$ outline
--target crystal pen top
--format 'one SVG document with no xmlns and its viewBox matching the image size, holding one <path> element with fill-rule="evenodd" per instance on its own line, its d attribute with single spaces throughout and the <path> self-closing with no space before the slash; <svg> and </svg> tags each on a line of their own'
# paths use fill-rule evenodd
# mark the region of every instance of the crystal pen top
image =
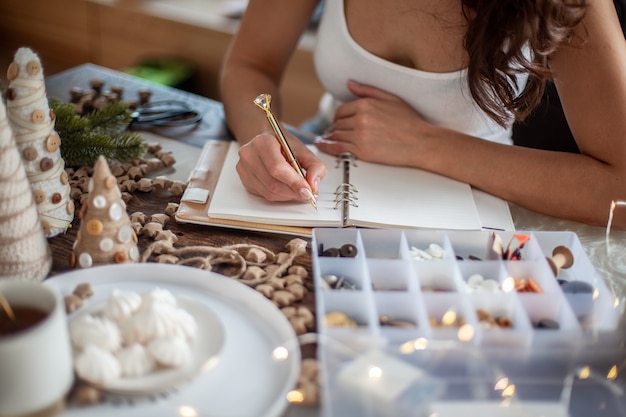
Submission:
<svg viewBox="0 0 626 417">
<path fill-rule="evenodd" d="M 305 174 L 294 155 L 276 119 L 271 111 L 271 94 L 261 94 L 253 100 L 255 105 L 264 111 L 269 122 L 281 146 L 283 153 L 287 160 L 301 177 L 306 179 Z M 306 189 L 309 194 L 309 202 L 317 211 L 317 203 L 315 197 L 310 189 Z"/>
</svg>

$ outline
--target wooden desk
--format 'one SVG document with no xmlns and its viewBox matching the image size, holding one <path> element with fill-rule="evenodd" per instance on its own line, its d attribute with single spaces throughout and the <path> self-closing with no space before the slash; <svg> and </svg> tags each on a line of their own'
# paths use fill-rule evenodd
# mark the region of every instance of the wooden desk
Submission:
<svg viewBox="0 0 626 417">
<path fill-rule="evenodd" d="M 150 132 L 174 139 L 163 146 L 165 150 L 171 150 L 179 163 L 181 153 L 193 155 L 194 150 L 201 147 L 207 139 L 231 140 L 224 126 L 222 108 L 220 103 L 205 98 L 170 88 L 148 84 L 142 80 L 114 71 L 87 64 L 47 78 L 46 83 L 49 96 L 58 97 L 68 102 L 70 88 L 75 87 L 88 88 L 90 79 L 99 78 L 105 81 L 105 87 L 117 84 L 124 87 L 124 97 L 128 99 L 136 97 L 137 91 L 147 87 L 153 92 L 152 100 L 169 99 L 178 99 L 183 100 L 202 112 L 204 116 L 200 125 L 191 129 L 169 129 L 165 128 L 155 129 Z M 181 224 L 171 221 L 166 227 L 180 237 L 176 246 L 205 245 L 218 247 L 243 242 L 261 245 L 275 252 L 283 250 L 285 244 L 291 240 L 293 236 L 274 234 L 267 234 L 227 229 L 200 227 L 195 225 Z M 72 226 L 65 235 L 55 237 L 49 240 L 53 253 L 54 261 L 51 275 L 70 270 L 68 261 L 79 225 L 79 220 L 75 219 Z M 162 213 L 169 202 L 178 202 L 180 198 L 165 194 L 135 192 L 132 199 L 128 202 L 128 214 L 139 210 L 147 215 Z M 172 172 L 165 171 L 155 172 L 156 175 L 168 175 L 173 173 L 180 179 L 190 172 L 196 162 L 187 156 L 184 167 L 175 165 Z M 311 265 L 310 256 L 299 258 L 298 263 L 310 270 Z M 140 239 L 140 250 L 144 249 L 147 242 Z M 147 140 L 151 137 L 147 132 Z"/>
</svg>

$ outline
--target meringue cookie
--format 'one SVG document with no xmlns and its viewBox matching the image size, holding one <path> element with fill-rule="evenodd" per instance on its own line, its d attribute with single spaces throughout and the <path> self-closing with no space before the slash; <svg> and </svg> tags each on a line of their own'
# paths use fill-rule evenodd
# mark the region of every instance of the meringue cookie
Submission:
<svg viewBox="0 0 626 417">
<path fill-rule="evenodd" d="M 95 316 L 87 314 L 77 319 L 70 327 L 70 337 L 75 347 L 82 349 L 89 345 L 94 345 L 110 352 L 115 352 L 121 347 L 121 337 L 119 329 L 114 322 L 104 317 Z"/>
<path fill-rule="evenodd" d="M 135 377 L 144 375 L 150 373 L 156 366 L 155 361 L 144 346 L 138 343 L 133 344 L 120 350 L 117 355 L 121 368 L 122 375 L 128 377 Z"/>
<path fill-rule="evenodd" d="M 150 353 L 155 359 L 158 364 L 167 367 L 180 367 L 190 362 L 191 360 L 191 349 L 186 340 L 181 337 L 173 336 L 166 336 L 153 339 L 148 343 L 147 348 Z"/>
<path fill-rule="evenodd" d="M 177 304 L 175 297 L 169 290 L 157 287 L 157 288 L 143 294 L 142 293 L 142 297 L 144 305 L 149 305 L 150 302 L 163 302 L 172 306 L 176 306 Z"/>
<path fill-rule="evenodd" d="M 117 289 L 114 289 L 108 299 L 104 309 L 104 315 L 110 319 L 118 322 L 128 318 L 141 307 L 142 302 L 142 298 L 140 294 L 130 291 L 125 291 Z"/>
<path fill-rule="evenodd" d="M 92 383 L 103 384 L 119 378 L 121 374 L 121 368 L 118 359 L 111 353 L 97 346 L 91 345 L 87 345 L 81 353 L 75 358 L 74 365 L 75 370 L 78 376 Z"/>
<path fill-rule="evenodd" d="M 172 335 L 175 334 L 177 326 L 176 317 L 178 309 L 174 306 L 168 303 L 159 301 L 152 301 L 142 307 L 131 319 L 135 333 L 140 343 L 146 343 L 155 338 Z"/>
<path fill-rule="evenodd" d="M 173 330 L 173 335 L 180 336 L 188 340 L 193 340 L 196 336 L 198 327 L 195 318 L 189 313 L 183 309 L 179 308 L 175 311 L 174 318 L 175 327 Z"/>
</svg>

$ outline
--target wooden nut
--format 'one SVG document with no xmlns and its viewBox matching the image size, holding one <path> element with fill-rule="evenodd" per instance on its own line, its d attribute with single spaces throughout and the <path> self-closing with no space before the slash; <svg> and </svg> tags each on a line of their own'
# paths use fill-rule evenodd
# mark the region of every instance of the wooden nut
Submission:
<svg viewBox="0 0 626 417">
<path fill-rule="evenodd" d="M 267 257 L 266 253 L 262 250 L 258 248 L 253 247 L 247 252 L 245 257 L 246 261 L 256 263 L 260 263 L 264 262 L 267 258 Z"/>
<path fill-rule="evenodd" d="M 288 274 L 301 276 L 302 278 L 306 278 L 308 275 L 307 269 L 300 265 L 292 265 L 288 270 Z"/>
<path fill-rule="evenodd" d="M 155 213 L 157 214 L 153 214 L 150 218 L 150 222 L 154 222 L 159 223 L 164 226 L 170 221 L 170 217 L 166 214 L 162 213 Z"/>
<path fill-rule="evenodd" d="M 145 225 L 148 219 L 148 216 L 142 212 L 137 211 L 137 212 L 132 213 L 129 217 L 131 222 L 137 222 L 143 225 Z"/>
<path fill-rule="evenodd" d="M 82 299 L 88 298 L 92 296 L 93 294 L 93 289 L 90 283 L 79 283 L 75 288 L 73 292 L 76 295 Z"/>
<path fill-rule="evenodd" d="M 170 187 L 169 189 L 170 189 L 171 194 L 175 196 L 179 196 L 183 194 L 185 190 L 186 186 L 187 185 L 183 182 L 178 181 L 174 181 Z"/>
<path fill-rule="evenodd" d="M 149 222 L 142 227 L 139 234 L 142 235 L 149 236 L 147 237 L 153 238 L 157 236 L 157 234 L 163 230 L 163 226 L 161 223 L 153 222 Z"/>
<path fill-rule="evenodd" d="M 294 316 L 289 319 L 289 321 L 292 327 L 297 335 L 301 335 L 307 333 L 308 329 L 307 330 L 306 320 L 303 318 L 298 316 Z"/>
<path fill-rule="evenodd" d="M 148 192 L 152 191 L 152 179 L 148 178 L 141 178 L 138 182 L 138 190 L 142 192 Z"/>
<path fill-rule="evenodd" d="M 280 265 L 284 264 L 289 261 L 291 255 L 285 252 L 279 252 L 276 259 L 276 263 Z"/>
<path fill-rule="evenodd" d="M 169 254 L 161 254 L 155 257 L 155 261 L 158 263 L 169 264 L 177 264 L 179 260 L 179 258 L 173 255 Z"/>
<path fill-rule="evenodd" d="M 179 205 L 180 204 L 171 202 L 169 203 L 168 203 L 164 211 L 164 213 L 170 216 L 171 216 L 175 215 L 179 207 Z"/>
<path fill-rule="evenodd" d="M 172 153 L 168 153 L 159 158 L 160 159 L 166 168 L 174 165 L 176 162 L 176 160 Z"/>
<path fill-rule="evenodd" d="M 279 267 L 279 265 L 275 264 L 272 264 L 265 266 L 265 270 L 268 275 L 272 275 Z"/>
<path fill-rule="evenodd" d="M 287 286 L 288 286 L 295 283 L 302 285 L 304 285 L 304 278 L 300 275 L 290 274 L 286 276 L 285 275 L 284 279 Z"/>
<path fill-rule="evenodd" d="M 153 182 L 153 186 L 158 190 L 164 190 L 168 189 L 172 186 L 173 182 L 173 181 L 164 176 L 159 176 L 155 178 Z"/>
<path fill-rule="evenodd" d="M 261 278 L 265 276 L 266 272 L 261 268 L 257 266 L 251 266 L 246 269 L 246 270 L 243 275 L 242 278 L 246 280 L 256 280 Z"/>
<path fill-rule="evenodd" d="M 285 283 L 284 279 L 277 277 L 270 277 L 265 283 L 271 286 L 275 289 L 277 290 L 281 290 L 285 288 Z"/>
<path fill-rule="evenodd" d="M 162 145 L 160 143 L 156 142 L 152 142 L 152 143 L 147 144 L 147 151 L 152 154 L 156 154 L 155 155 L 162 149 Z"/>
<path fill-rule="evenodd" d="M 288 242 L 285 247 L 287 248 L 292 255 L 297 256 L 306 254 L 307 242 L 304 240 L 299 238 L 295 238 Z"/>
<path fill-rule="evenodd" d="M 101 401 L 102 396 L 102 392 L 96 388 L 89 385 L 80 385 L 75 389 L 74 396 L 76 403 L 81 406 L 85 406 L 92 405 L 97 403 Z"/>
<path fill-rule="evenodd" d="M 288 319 L 295 316 L 297 313 L 297 308 L 294 306 L 288 306 L 281 308 L 281 311 Z"/>
<path fill-rule="evenodd" d="M 178 241 L 178 237 L 175 233 L 170 230 L 163 230 L 159 232 L 158 232 L 156 236 L 153 238 L 157 241 L 167 241 L 172 243 L 176 243 Z"/>
<path fill-rule="evenodd" d="M 141 168 L 137 166 L 133 166 L 128 169 L 127 174 L 129 178 L 133 180 L 137 180 L 143 177 L 143 174 Z"/>
<path fill-rule="evenodd" d="M 292 305 L 295 300 L 295 296 L 291 293 L 287 291 L 283 290 L 275 290 L 272 296 L 272 300 L 278 307 L 282 307 Z"/>
<path fill-rule="evenodd" d="M 138 186 L 138 185 L 135 180 L 129 180 L 131 179 L 123 181 L 120 185 L 120 190 L 123 192 L 131 192 L 131 193 L 137 190 Z"/>
<path fill-rule="evenodd" d="M 262 294 L 268 299 L 272 299 L 273 294 L 275 289 L 271 286 L 266 284 L 260 284 L 255 287 L 255 291 L 256 290 Z"/>
<path fill-rule="evenodd" d="M 306 290 L 302 284 L 297 283 L 293 283 L 290 285 L 286 286 L 286 290 L 293 294 L 296 300 L 299 301 L 303 299 L 305 294 L 306 294 Z"/>
<path fill-rule="evenodd" d="M 123 175 L 124 175 L 125 172 L 123 167 L 120 165 L 112 165 L 110 168 L 112 175 L 116 176 L 114 177 L 119 177 Z"/>
<path fill-rule="evenodd" d="M 72 294 L 64 297 L 64 301 L 65 309 L 66 313 L 70 314 L 71 313 L 82 307 L 83 303 L 83 299 L 78 296 L 74 294 Z"/>
</svg>

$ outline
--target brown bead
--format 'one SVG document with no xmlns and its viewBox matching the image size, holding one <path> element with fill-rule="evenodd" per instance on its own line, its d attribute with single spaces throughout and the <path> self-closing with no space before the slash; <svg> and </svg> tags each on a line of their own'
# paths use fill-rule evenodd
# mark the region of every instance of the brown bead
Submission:
<svg viewBox="0 0 626 417">
<path fill-rule="evenodd" d="M 90 81 L 90 85 L 92 89 L 98 93 L 99 93 L 104 85 L 104 81 L 101 79 L 95 78 Z"/>
<path fill-rule="evenodd" d="M 40 169 L 43 171 L 47 171 L 53 168 L 54 164 L 53 160 L 51 158 L 45 157 L 46 158 L 42 158 L 40 162 Z"/>
<path fill-rule="evenodd" d="M 7 100 L 11 101 L 15 99 L 16 98 L 16 94 L 14 89 L 12 88 L 7 88 L 5 92 L 5 96 Z"/>
<path fill-rule="evenodd" d="M 58 193 L 54 193 L 51 198 L 53 204 L 57 204 L 62 201 L 62 196 L 61 194 L 57 192 Z"/>
<path fill-rule="evenodd" d="M 120 263 L 122 263 L 126 261 L 126 255 L 122 252 L 121 251 L 115 253 L 114 258 L 115 262 Z"/>
</svg>

